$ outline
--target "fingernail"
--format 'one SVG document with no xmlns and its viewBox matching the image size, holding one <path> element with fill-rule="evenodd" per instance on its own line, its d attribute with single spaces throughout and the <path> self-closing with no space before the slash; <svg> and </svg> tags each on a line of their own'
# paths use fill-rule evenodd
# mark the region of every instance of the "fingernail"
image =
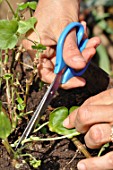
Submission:
<svg viewBox="0 0 113 170">
<path fill-rule="evenodd" d="M 77 166 L 78 170 L 86 170 L 86 167 L 84 163 L 78 163 Z"/>
<path fill-rule="evenodd" d="M 68 127 L 69 123 L 69 118 L 67 117 L 63 122 L 63 126 L 66 127 Z"/>
</svg>

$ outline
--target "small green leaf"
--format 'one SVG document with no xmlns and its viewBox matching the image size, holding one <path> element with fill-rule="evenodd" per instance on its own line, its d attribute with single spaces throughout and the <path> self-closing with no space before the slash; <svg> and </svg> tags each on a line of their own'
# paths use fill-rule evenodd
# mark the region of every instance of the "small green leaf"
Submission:
<svg viewBox="0 0 113 170">
<path fill-rule="evenodd" d="M 4 113 L 2 109 L 1 102 L 0 103 L 0 138 L 5 139 L 10 135 L 11 131 L 11 123 L 9 117 L 5 114 L 7 113 Z"/>
<path fill-rule="evenodd" d="M 35 10 L 37 6 L 37 2 L 35 1 L 31 1 L 33 2 L 29 2 L 27 3 L 29 8 L 33 10 Z"/>
<path fill-rule="evenodd" d="M 34 29 L 34 26 L 37 21 L 36 18 L 32 17 L 26 21 L 19 21 L 19 24 L 18 33 L 23 34 L 24 34 L 31 29 Z"/>
<path fill-rule="evenodd" d="M 41 132 L 44 134 L 48 133 L 47 132 L 47 128 L 46 127 L 42 127 Z"/>
<path fill-rule="evenodd" d="M 9 80 L 12 76 L 13 75 L 9 73 L 5 73 L 7 74 L 4 74 L 3 78 L 6 80 Z"/>
<path fill-rule="evenodd" d="M 103 145 L 100 150 L 98 154 L 98 157 L 102 155 L 102 154 L 106 149 L 107 148 L 111 145 L 108 143 L 107 143 Z"/>
<path fill-rule="evenodd" d="M 11 49 L 14 48 L 18 41 L 18 38 L 16 34 L 17 32 L 18 26 L 18 22 L 15 20 L 10 20 L 12 21 L 6 20 L 0 20 L 0 49 L 9 49 L 7 48 Z"/>
<path fill-rule="evenodd" d="M 108 24 L 105 20 L 100 20 L 102 21 L 98 22 L 99 27 L 107 33 L 109 34 L 113 34 L 113 32 L 112 28 L 110 28 Z"/>
<path fill-rule="evenodd" d="M 97 22 L 109 17 L 111 15 L 108 13 L 103 13 L 102 15 L 100 14 L 101 15 L 98 14 L 96 9 L 92 11 L 92 13 L 96 22 Z"/>
<path fill-rule="evenodd" d="M 43 50 L 41 51 L 46 50 L 46 46 L 42 45 L 43 44 L 39 44 L 35 46 L 34 44 L 32 47 L 34 49 L 41 50 Z"/>
<path fill-rule="evenodd" d="M 18 7 L 19 10 L 25 10 L 27 8 L 31 8 L 29 9 L 35 10 L 37 6 L 37 2 L 35 1 L 31 1 L 33 2 L 21 3 L 19 4 Z"/>
<path fill-rule="evenodd" d="M 109 57 L 105 48 L 102 44 L 98 46 L 97 51 L 99 58 L 99 67 L 103 69 L 103 70 L 109 74 L 111 73 L 110 64 Z"/>
<path fill-rule="evenodd" d="M 19 104 L 17 105 L 17 109 L 20 111 L 24 110 L 25 106 L 24 102 L 23 104 Z"/>
<path fill-rule="evenodd" d="M 78 108 L 80 106 L 72 106 L 69 110 L 69 114 Z"/>
<path fill-rule="evenodd" d="M 22 3 L 18 4 L 18 9 L 21 10 L 25 10 L 28 6 L 28 4 L 26 3 Z"/>
<path fill-rule="evenodd" d="M 66 135 L 71 134 L 76 132 L 76 129 L 68 129 L 63 126 L 63 122 L 68 115 L 68 109 L 65 107 L 60 107 L 54 110 L 54 111 L 50 113 L 49 120 L 49 127 L 50 131 L 55 132 L 61 135 Z M 71 137 L 73 137 L 72 135 Z"/>
<path fill-rule="evenodd" d="M 1 4 L 3 0 L 0 0 L 0 2 Z"/>
<path fill-rule="evenodd" d="M 39 168 L 37 167 L 41 166 L 41 160 L 38 160 L 34 159 L 29 161 L 30 165 L 34 168 Z"/>
<path fill-rule="evenodd" d="M 18 96 L 17 98 L 17 102 L 20 104 L 23 104 L 24 102 L 22 98 Z"/>
</svg>

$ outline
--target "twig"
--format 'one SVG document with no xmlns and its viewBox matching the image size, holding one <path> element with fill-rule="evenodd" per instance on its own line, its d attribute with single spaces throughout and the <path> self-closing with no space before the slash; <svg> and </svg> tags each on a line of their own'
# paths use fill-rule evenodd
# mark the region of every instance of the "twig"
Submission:
<svg viewBox="0 0 113 170">
<path fill-rule="evenodd" d="M 79 151 L 80 150 L 76 150 L 75 155 L 73 157 L 67 164 L 63 169 L 64 170 L 65 170 L 68 165 L 72 163 L 77 156 L 77 155 Z"/>
<path fill-rule="evenodd" d="M 82 152 L 86 158 L 90 158 L 92 156 L 90 154 L 79 140 L 75 137 L 74 137 L 71 139 L 72 141 L 80 152 Z"/>
</svg>

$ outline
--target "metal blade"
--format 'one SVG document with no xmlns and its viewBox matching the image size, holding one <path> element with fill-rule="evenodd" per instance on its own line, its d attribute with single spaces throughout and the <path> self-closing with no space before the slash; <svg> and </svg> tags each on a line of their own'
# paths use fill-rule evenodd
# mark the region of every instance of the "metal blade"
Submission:
<svg viewBox="0 0 113 170">
<path fill-rule="evenodd" d="M 48 105 L 51 101 L 55 93 L 58 89 L 61 83 L 62 77 L 62 71 L 60 71 L 56 76 L 53 82 L 49 87 L 42 99 L 38 106 L 37 107 L 27 126 L 24 131 L 15 149 L 16 151 L 17 149 L 23 140 L 27 138 L 33 129 L 33 128 L 36 122 L 37 123 L 38 123 L 41 117 Z"/>
</svg>

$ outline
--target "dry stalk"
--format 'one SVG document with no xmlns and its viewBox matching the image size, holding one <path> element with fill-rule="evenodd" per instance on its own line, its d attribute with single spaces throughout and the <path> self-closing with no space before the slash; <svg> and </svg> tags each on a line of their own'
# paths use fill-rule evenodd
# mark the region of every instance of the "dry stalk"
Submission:
<svg viewBox="0 0 113 170">
<path fill-rule="evenodd" d="M 88 152 L 83 144 L 75 137 L 74 137 L 71 139 L 72 141 L 80 152 L 82 152 L 86 158 L 88 158 L 92 157 L 89 152 Z"/>
</svg>

